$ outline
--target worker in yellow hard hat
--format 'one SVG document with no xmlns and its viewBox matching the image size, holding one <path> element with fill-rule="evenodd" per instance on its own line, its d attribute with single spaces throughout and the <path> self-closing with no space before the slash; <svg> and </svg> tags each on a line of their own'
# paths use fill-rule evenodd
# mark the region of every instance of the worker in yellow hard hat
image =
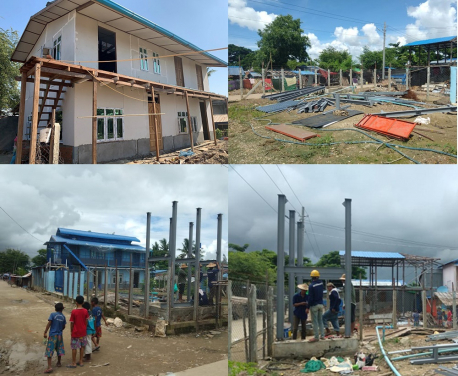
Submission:
<svg viewBox="0 0 458 376">
<path fill-rule="evenodd" d="M 309 285 L 307 315 L 310 311 L 311 314 L 312 324 L 314 332 L 314 338 L 310 339 L 309 342 L 315 342 L 321 339 L 325 339 L 324 327 L 322 318 L 324 309 L 323 300 L 323 293 L 324 287 L 323 283 L 319 278 L 320 274 L 318 270 L 313 270 L 311 273 L 312 282 Z"/>
</svg>

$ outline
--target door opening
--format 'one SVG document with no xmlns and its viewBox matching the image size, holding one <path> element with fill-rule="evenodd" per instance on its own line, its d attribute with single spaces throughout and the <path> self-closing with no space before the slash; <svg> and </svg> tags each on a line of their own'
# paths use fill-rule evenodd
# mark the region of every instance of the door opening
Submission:
<svg viewBox="0 0 458 376">
<path fill-rule="evenodd" d="M 204 140 L 210 140 L 210 135 L 209 130 L 207 113 L 206 108 L 206 103 L 204 102 L 199 102 L 201 114 L 203 129 L 204 136 Z M 216 137 L 216 135 L 213 136 Z"/>
<path fill-rule="evenodd" d="M 100 27 L 98 29 L 98 51 L 99 69 L 102 70 L 117 73 L 117 65 L 116 61 L 105 62 L 111 60 L 116 60 L 116 33 Z"/>
</svg>

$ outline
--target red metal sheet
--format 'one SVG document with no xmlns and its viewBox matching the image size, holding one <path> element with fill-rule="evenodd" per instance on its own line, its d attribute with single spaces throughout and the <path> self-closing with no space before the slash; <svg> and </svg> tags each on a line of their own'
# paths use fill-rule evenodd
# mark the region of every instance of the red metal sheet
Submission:
<svg viewBox="0 0 458 376">
<path fill-rule="evenodd" d="M 364 117 L 359 123 L 355 125 L 358 128 L 360 128 L 373 131 L 384 135 L 402 140 L 408 140 L 416 124 L 402 120 L 369 114 Z"/>
</svg>

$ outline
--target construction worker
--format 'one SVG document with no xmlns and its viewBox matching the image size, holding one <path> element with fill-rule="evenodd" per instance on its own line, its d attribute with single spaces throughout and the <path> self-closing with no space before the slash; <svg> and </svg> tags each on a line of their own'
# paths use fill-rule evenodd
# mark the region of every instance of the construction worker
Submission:
<svg viewBox="0 0 458 376">
<path fill-rule="evenodd" d="M 356 295 L 354 287 L 352 283 L 350 283 L 351 285 L 351 335 L 353 334 L 355 330 L 356 312 Z M 343 281 L 343 286 L 345 286 L 345 282 L 346 276 L 344 273 L 339 280 Z M 343 307 L 345 310 L 345 305 Z"/>
<path fill-rule="evenodd" d="M 323 301 L 323 291 L 324 287 L 323 282 L 319 279 L 320 273 L 316 270 L 312 270 L 311 275 L 312 281 L 309 286 L 308 301 L 308 307 L 306 313 L 311 313 L 312 324 L 314 332 L 314 338 L 310 339 L 309 342 L 315 342 L 320 340 L 318 339 L 325 339 L 323 320 L 323 312 L 324 308 Z"/>
<path fill-rule="evenodd" d="M 178 285 L 179 297 L 178 301 L 181 302 L 183 302 L 183 294 L 184 292 L 187 279 L 187 271 L 184 270 L 189 267 L 185 264 L 181 264 L 180 269 L 178 275 Z"/>
<path fill-rule="evenodd" d="M 301 339 L 304 340 L 306 339 L 306 325 L 307 315 L 306 311 L 307 305 L 307 295 L 308 285 L 304 283 L 297 286 L 300 291 L 295 294 L 292 301 L 294 307 L 293 328 L 293 340 L 297 339 L 297 334 L 298 330 L 299 322 L 301 323 Z"/>
<path fill-rule="evenodd" d="M 218 263 L 214 263 L 212 262 L 207 265 L 207 278 L 209 291 L 209 304 L 212 305 L 214 304 L 213 299 L 216 295 L 216 291 L 217 287 L 216 288 L 215 282 L 217 282 L 218 278 L 219 267 Z"/>
<path fill-rule="evenodd" d="M 327 287 L 328 295 L 330 302 L 330 306 L 328 310 L 323 314 L 323 323 L 326 332 L 326 336 L 329 336 L 331 333 L 328 327 L 328 322 L 330 321 L 335 331 L 336 336 L 340 337 L 340 330 L 338 320 L 338 315 L 341 299 L 340 301 L 340 296 L 334 284 L 329 282 L 326 287 Z"/>
</svg>

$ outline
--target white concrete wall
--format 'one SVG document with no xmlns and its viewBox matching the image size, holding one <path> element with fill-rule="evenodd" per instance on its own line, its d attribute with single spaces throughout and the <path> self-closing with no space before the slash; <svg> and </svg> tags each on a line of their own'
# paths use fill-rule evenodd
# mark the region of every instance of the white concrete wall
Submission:
<svg viewBox="0 0 458 376">
<path fill-rule="evenodd" d="M 457 274 L 457 266 L 453 263 L 443 267 L 443 285 L 448 287 L 449 291 L 452 291 L 452 282 L 454 283 L 456 288 L 457 278 L 456 280 Z"/>
<path fill-rule="evenodd" d="M 98 61 L 98 28 L 99 26 L 116 33 L 117 60 L 139 59 L 139 48 L 147 48 L 148 57 L 152 57 L 154 52 L 160 55 L 173 55 L 172 52 L 136 37 L 130 35 L 101 22 L 95 20 L 81 14 L 77 14 L 76 21 L 76 37 L 75 41 L 76 49 L 76 61 L 87 67 L 98 68 L 98 63 L 92 63 L 87 61 Z M 149 71 L 144 71 L 140 69 L 140 60 L 121 62 L 117 62 L 117 73 L 155 82 L 173 85 L 176 85 L 174 57 L 160 58 L 161 74 L 154 73 L 153 64 L 153 60 L 149 58 Z M 182 56 L 185 86 L 189 88 L 198 89 L 195 62 L 183 56 Z M 206 72 L 206 67 L 202 65 L 202 71 L 204 79 L 204 86 L 205 92 L 209 90 L 208 78 Z"/>
</svg>

